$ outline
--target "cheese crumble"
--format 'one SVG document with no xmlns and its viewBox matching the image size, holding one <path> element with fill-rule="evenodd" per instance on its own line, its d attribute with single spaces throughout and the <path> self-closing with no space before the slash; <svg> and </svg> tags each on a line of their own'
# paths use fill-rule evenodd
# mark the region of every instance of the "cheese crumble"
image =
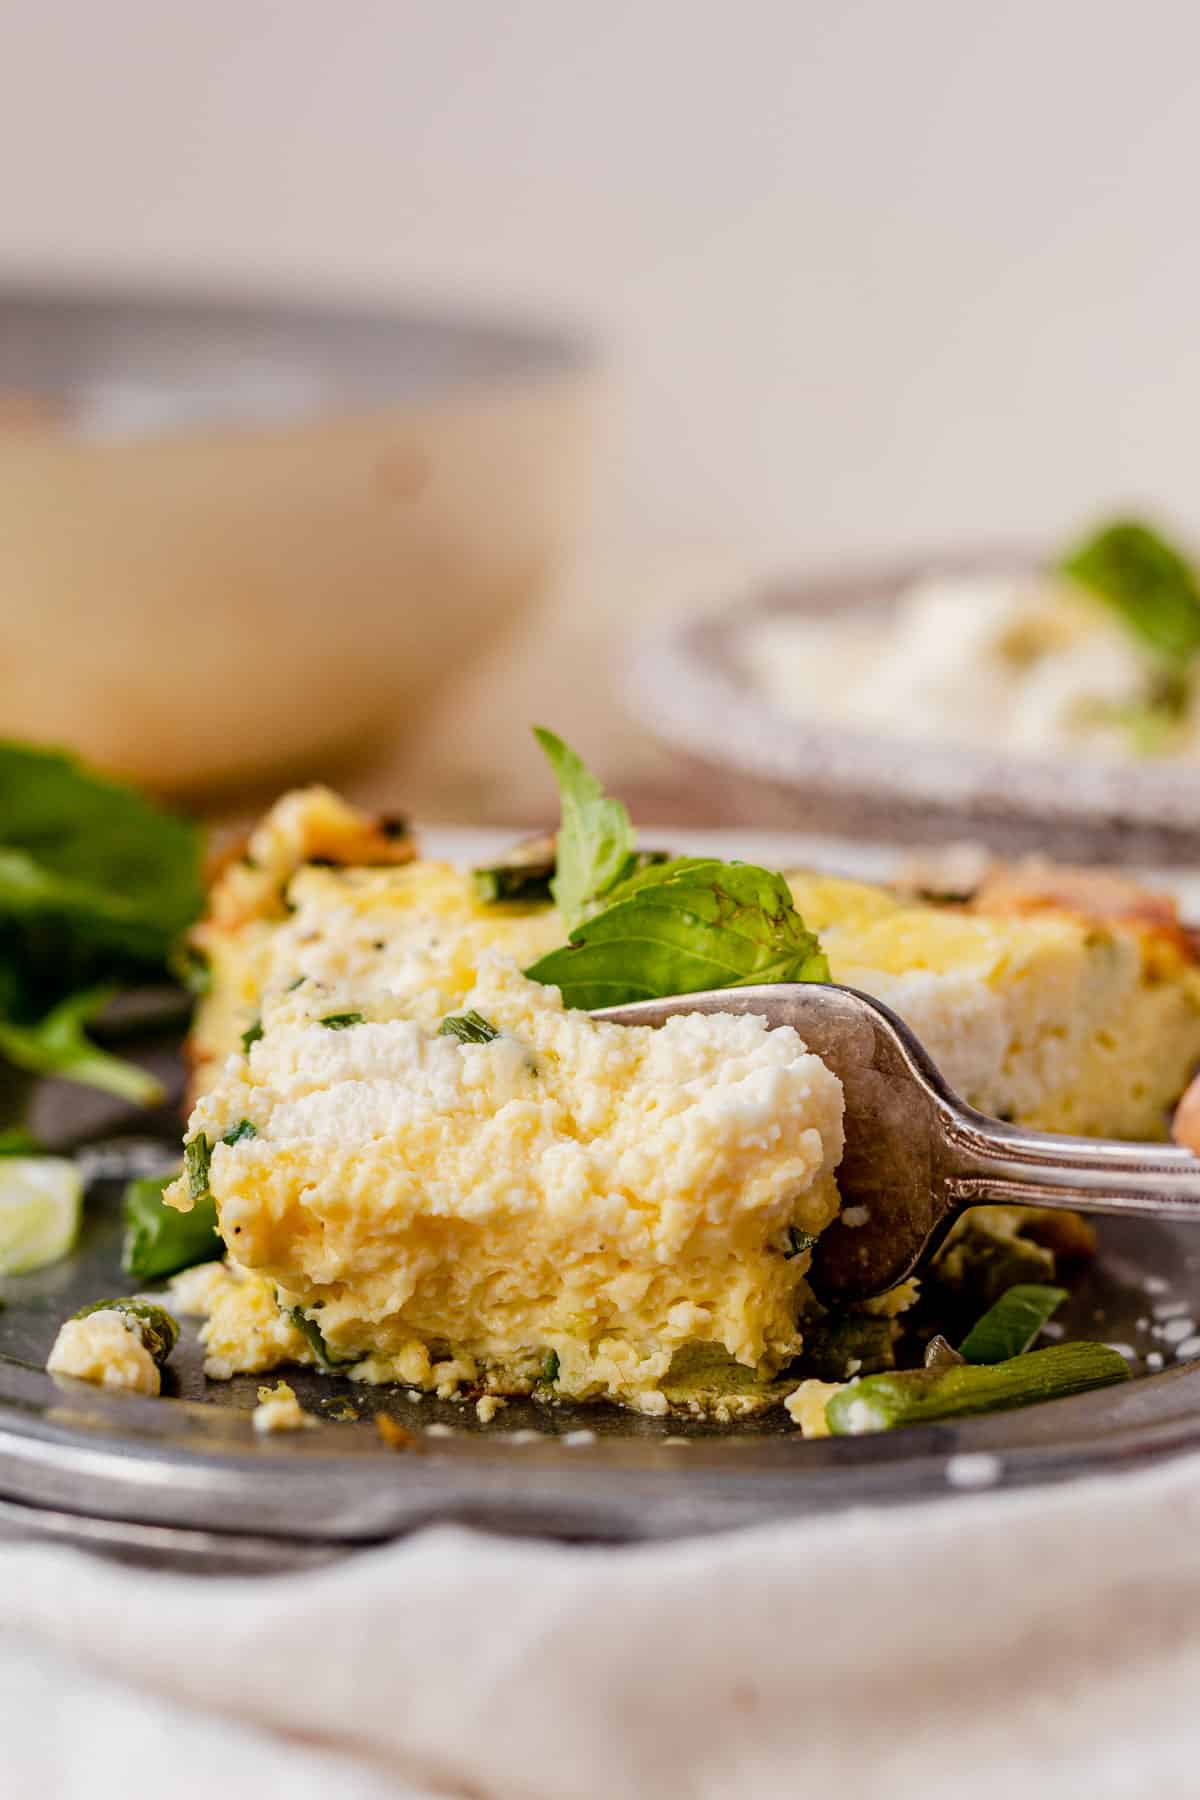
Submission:
<svg viewBox="0 0 1200 1800">
<path fill-rule="evenodd" d="M 281 1381 L 273 1386 L 261 1386 L 258 1390 L 258 1403 L 252 1415 L 253 1430 L 264 1435 L 314 1428 L 320 1422 L 302 1408 L 295 1392 L 287 1382 Z"/>
<path fill-rule="evenodd" d="M 48 1373 L 68 1376 L 106 1388 L 119 1389 L 146 1395 L 158 1395 L 160 1391 L 159 1368 L 134 1327 L 119 1310 L 104 1309 L 90 1313 L 85 1318 L 67 1319 L 60 1328 L 46 1365 Z"/>
<path fill-rule="evenodd" d="M 337 1011 L 361 1013 L 363 1022 L 332 1030 L 320 1022 L 329 1002 L 289 985 L 263 1009 L 263 1036 L 229 1060 L 188 1124 L 213 1145 L 209 1180 L 236 1269 L 196 1273 L 192 1300 L 202 1288 L 210 1374 L 313 1356 L 310 1341 L 286 1315 L 296 1309 L 317 1331 L 329 1359 L 358 1379 L 399 1381 L 449 1394 L 486 1376 L 489 1389 L 619 1399 L 652 1413 L 668 1410 L 663 1384 L 682 1345 L 716 1344 L 737 1362 L 771 1375 L 800 1349 L 797 1319 L 809 1253 L 791 1254 L 790 1229 L 816 1236 L 838 1211 L 834 1172 L 842 1150 L 842 1087 L 790 1028 L 769 1030 L 759 1017 L 683 1015 L 658 1030 L 615 1026 L 563 1008 L 558 992 L 526 979 L 507 956 L 460 942 L 444 925 L 432 944 L 391 944 L 381 974 L 337 993 Z M 499 1034 L 483 1045 L 439 1035 L 435 1019 L 476 1010 Z M 311 922 L 303 901 L 288 926 L 300 947 Z M 241 1118 L 254 1121 L 254 1137 L 220 1141 Z M 186 1210 L 187 1186 L 179 1182 L 165 1198 Z"/>
</svg>

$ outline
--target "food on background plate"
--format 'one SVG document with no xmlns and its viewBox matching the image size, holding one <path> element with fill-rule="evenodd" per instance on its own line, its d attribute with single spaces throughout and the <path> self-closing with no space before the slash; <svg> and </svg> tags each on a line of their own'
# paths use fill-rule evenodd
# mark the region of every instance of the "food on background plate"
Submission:
<svg viewBox="0 0 1200 1800">
<path fill-rule="evenodd" d="M 317 789 L 285 798 L 220 876 L 190 944 L 208 979 L 193 1031 L 194 1098 L 183 1173 L 160 1208 L 149 1183 L 131 1201 L 128 1250 L 140 1281 L 191 1264 L 173 1283 L 178 1310 L 199 1313 L 212 1377 L 298 1364 L 485 1401 L 521 1393 L 735 1417 L 786 1400 L 802 1428 L 840 1430 L 1052 1397 L 1127 1373 L 1108 1352 L 1039 1361 L 1025 1347 L 988 1368 L 1030 1358 L 1019 1371 L 920 1384 L 919 1405 L 903 1368 L 941 1328 L 959 1335 L 1014 1283 L 1049 1283 L 1087 1257 L 1093 1240 L 1085 1222 L 1018 1209 L 982 1208 L 959 1227 L 917 1296 L 913 1283 L 850 1314 L 824 1313 L 805 1283 L 813 1243 L 837 1212 L 840 1084 L 792 1033 L 731 1015 L 688 1016 L 657 1032 L 589 1019 L 586 1008 L 662 994 L 772 979 L 840 979 L 878 995 L 908 1020 L 965 1098 L 1025 1123 L 1110 1134 L 1157 1135 L 1200 1055 L 1200 981 L 1186 933 L 1161 905 L 1088 906 L 1086 892 L 1016 897 L 1013 882 L 948 906 L 822 875 L 639 853 L 627 816 L 559 741 L 543 734 L 564 801 L 555 857 L 527 852 L 472 875 L 417 858 L 414 844 Z M 888 1374 L 901 1386 L 851 1412 L 833 1390 Z M 814 1413 L 812 1381 L 830 1385 Z"/>
<path fill-rule="evenodd" d="M 901 598 L 890 624 L 882 628 L 878 616 L 756 620 L 744 651 L 749 669 L 766 695 L 785 710 L 885 734 L 1053 754 L 1067 752 L 1102 758 L 1195 757 L 1200 754 L 1197 658 L 1200 653 L 1200 583 L 1188 558 L 1141 522 L 1120 521 L 1103 528 L 1046 569 L 929 576 Z"/>
</svg>

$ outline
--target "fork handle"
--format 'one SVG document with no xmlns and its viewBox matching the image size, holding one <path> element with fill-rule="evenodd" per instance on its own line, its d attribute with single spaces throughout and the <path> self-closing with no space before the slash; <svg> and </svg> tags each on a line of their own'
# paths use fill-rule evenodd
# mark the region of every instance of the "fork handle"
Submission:
<svg viewBox="0 0 1200 1800">
<path fill-rule="evenodd" d="M 1030 1205 L 1062 1210 L 1200 1221 L 1200 1158 L 1177 1146 L 1082 1138 L 1027 1131 L 958 1109 L 946 1125 L 947 1156 L 946 1185 L 948 1194 L 961 1206 L 984 1204 Z"/>
</svg>

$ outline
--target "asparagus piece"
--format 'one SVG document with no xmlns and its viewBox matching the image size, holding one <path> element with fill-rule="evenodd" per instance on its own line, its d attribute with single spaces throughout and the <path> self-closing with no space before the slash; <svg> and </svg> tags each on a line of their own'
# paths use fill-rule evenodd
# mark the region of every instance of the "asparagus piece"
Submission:
<svg viewBox="0 0 1200 1800">
<path fill-rule="evenodd" d="M 1024 1406 L 1079 1393 L 1129 1378 L 1129 1368 L 1122 1354 L 1101 1343 L 1079 1342 L 1058 1345 L 995 1364 L 937 1367 L 869 1376 L 833 1395 L 826 1406 L 826 1419 L 832 1435 L 857 1435 L 913 1424 L 961 1417 Z"/>
<path fill-rule="evenodd" d="M 196 1200 L 190 1212 L 181 1213 L 162 1204 L 162 1190 L 173 1175 L 130 1181 L 125 1190 L 122 1206 L 125 1228 L 121 1265 L 123 1271 L 140 1283 L 164 1279 L 186 1268 L 224 1256 L 225 1247 L 218 1233 L 216 1205 L 208 1192 Z"/>
<path fill-rule="evenodd" d="M 966 1362 L 976 1364 L 997 1364 L 1027 1351 L 1047 1321 L 1067 1297 L 1067 1290 L 1059 1287 L 1035 1284 L 1018 1284 L 1010 1288 L 977 1322 L 960 1344 L 960 1353 Z"/>
<path fill-rule="evenodd" d="M 473 869 L 472 878 L 476 898 L 486 904 L 517 900 L 527 902 L 550 902 L 550 883 L 556 871 L 556 837 L 551 834 L 525 840 L 517 844 L 494 864 Z"/>
<path fill-rule="evenodd" d="M 177 1321 L 163 1308 L 151 1302 L 128 1298 L 100 1300 L 80 1309 L 72 1316 L 76 1319 L 82 1319 L 101 1311 L 113 1311 L 121 1314 L 128 1329 L 137 1336 L 160 1369 L 164 1366 L 178 1339 L 179 1329 Z"/>
</svg>

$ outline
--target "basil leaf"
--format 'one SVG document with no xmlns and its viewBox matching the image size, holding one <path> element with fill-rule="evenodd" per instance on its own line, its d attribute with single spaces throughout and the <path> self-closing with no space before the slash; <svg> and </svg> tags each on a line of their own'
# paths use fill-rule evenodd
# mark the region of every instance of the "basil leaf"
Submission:
<svg viewBox="0 0 1200 1800">
<path fill-rule="evenodd" d="M 635 835 L 625 805 L 605 794 L 601 785 L 572 750 L 552 732 L 538 726 L 534 732 L 559 785 L 562 818 L 557 838 L 557 864 L 550 890 L 569 930 L 585 916 L 590 905 L 608 893 L 630 872 L 635 863 Z"/>
<path fill-rule="evenodd" d="M 85 990 L 67 997 L 40 1019 L 28 1024 L 0 1017 L 0 1056 L 34 1074 L 57 1077 L 97 1088 L 139 1105 L 154 1105 L 165 1096 L 161 1082 L 138 1065 L 105 1052 L 88 1039 L 84 1027 L 104 1009 L 112 997 L 111 988 Z"/>
<path fill-rule="evenodd" d="M 132 790 L 86 771 L 66 755 L 0 742 L 0 918 L 34 934 L 33 949 L 48 950 L 51 937 L 74 971 L 109 974 L 115 959 L 143 968 L 161 969 L 177 936 L 197 915 L 202 901 L 199 834 L 190 823 L 160 810 Z M 56 980 L 61 970 L 49 969 L 45 974 Z"/>
<path fill-rule="evenodd" d="M 683 859 L 637 872 L 613 897 L 611 903 L 571 931 L 569 944 L 539 959 L 525 972 L 533 979 L 560 987 L 566 1006 L 589 1009 L 710 989 L 786 981 L 828 981 L 829 967 L 815 936 L 804 927 L 783 877 L 753 865 L 705 859 Z"/>
<path fill-rule="evenodd" d="M 472 1010 L 460 1016 L 447 1016 L 439 1026 L 438 1036 L 454 1036 L 460 1043 L 485 1044 L 499 1038 L 500 1032 L 476 1011 Z"/>
<path fill-rule="evenodd" d="M 1107 603 L 1144 644 L 1171 663 L 1186 664 L 1200 651 L 1200 591 L 1194 570 L 1184 556 L 1150 528 L 1137 521 L 1117 521 L 1096 533 L 1062 559 L 1060 570 Z"/>
<path fill-rule="evenodd" d="M 139 1282 L 158 1281 L 199 1263 L 221 1259 L 226 1249 L 218 1233 L 216 1206 L 210 1194 L 204 1193 L 187 1214 L 162 1204 L 162 1190 L 174 1175 L 133 1180 L 126 1185 L 121 1210 L 125 1227 L 121 1264 L 122 1270 Z"/>
</svg>

